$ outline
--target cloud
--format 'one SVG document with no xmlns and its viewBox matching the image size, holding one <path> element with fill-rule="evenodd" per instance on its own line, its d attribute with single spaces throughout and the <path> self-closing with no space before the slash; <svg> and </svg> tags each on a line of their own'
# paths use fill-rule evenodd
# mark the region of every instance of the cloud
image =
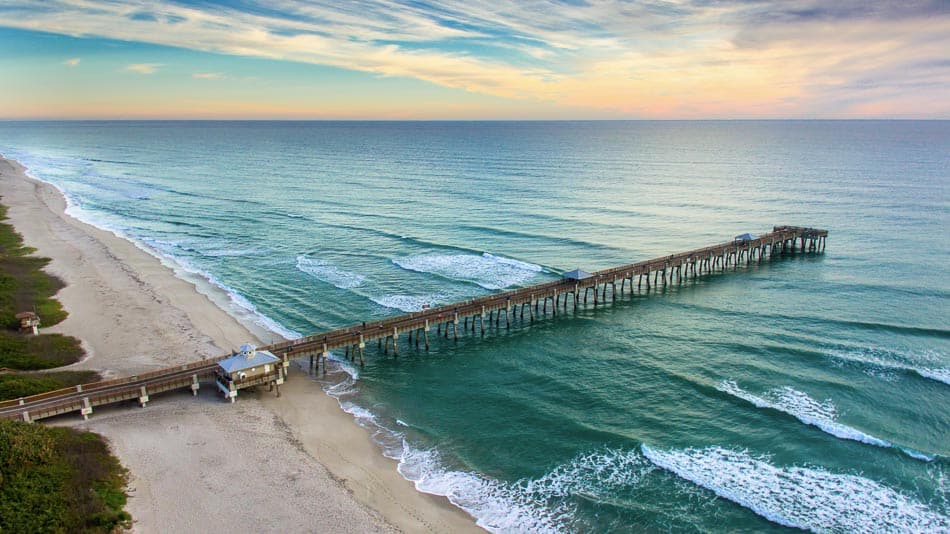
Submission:
<svg viewBox="0 0 950 534">
<path fill-rule="evenodd" d="M 283 0 L 241 2 L 238 7 L 104 0 L 20 0 L 16 11 L 0 21 L 0 25 L 79 36 L 95 36 L 227 54 L 327 65 L 388 76 L 409 77 L 471 92 L 617 112 L 626 116 L 734 116 L 742 114 L 796 116 L 816 113 L 849 115 L 850 109 L 912 109 L 913 99 L 892 97 L 909 83 L 927 92 L 925 100 L 943 102 L 930 111 L 950 116 L 950 100 L 939 86 L 950 86 L 950 71 L 919 66 L 943 58 L 950 47 L 950 9 L 945 0 L 866 1 L 862 0 L 699 0 L 567 3 L 554 0 L 502 3 L 491 0 L 445 0 L 438 3 L 373 0 L 354 2 Z M 148 75 L 161 65 L 143 64 L 129 69 Z"/>
<path fill-rule="evenodd" d="M 64 61 L 63 60 L 63 64 L 70 67 L 74 67 L 78 66 L 81 60 L 81 59 L 77 57 L 78 58 L 71 58 Z"/>
<path fill-rule="evenodd" d="M 219 79 L 223 78 L 223 74 L 215 72 L 201 72 L 197 73 L 193 73 L 192 77 L 196 79 L 201 79 L 210 80 Z"/>
<path fill-rule="evenodd" d="M 141 63 L 139 64 L 133 64 L 126 66 L 125 70 L 145 75 L 149 75 L 155 73 L 157 69 L 163 66 L 163 64 L 153 63 Z"/>
</svg>

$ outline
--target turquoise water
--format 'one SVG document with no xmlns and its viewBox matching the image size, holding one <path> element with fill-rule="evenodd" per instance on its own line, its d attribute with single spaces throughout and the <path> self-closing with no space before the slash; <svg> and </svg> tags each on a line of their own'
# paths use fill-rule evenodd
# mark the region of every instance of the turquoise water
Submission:
<svg viewBox="0 0 950 534">
<path fill-rule="evenodd" d="M 126 236 L 178 266 L 180 275 L 230 292 L 232 313 L 289 337 L 548 280 L 576 267 L 595 270 L 719 242 L 744 232 L 761 233 L 780 223 L 830 229 L 826 252 L 771 261 L 646 293 L 626 294 L 610 306 L 585 307 L 534 323 L 435 343 L 429 353 L 402 345 L 398 361 L 371 350 L 363 369 L 344 362 L 313 387 L 325 387 L 374 434 L 384 453 L 400 460 L 400 471 L 423 491 L 444 494 L 493 531 L 770 531 L 792 526 L 830 532 L 950 531 L 947 470 L 950 453 L 950 244 L 950 122 L 826 121 L 732 122 L 366 122 L 118 122 L 0 123 L 0 151 L 64 191 L 76 216 Z"/>
</svg>

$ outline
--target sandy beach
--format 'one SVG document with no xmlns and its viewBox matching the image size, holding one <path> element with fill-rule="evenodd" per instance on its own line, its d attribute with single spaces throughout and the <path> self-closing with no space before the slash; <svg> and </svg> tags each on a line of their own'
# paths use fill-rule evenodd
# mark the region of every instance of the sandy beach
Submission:
<svg viewBox="0 0 950 534">
<path fill-rule="evenodd" d="M 131 475 L 128 511 L 133 515 L 135 532 L 186 532 L 209 531 L 252 532 L 481 532 L 472 519 L 443 498 L 420 493 L 395 470 L 396 462 L 383 457 L 366 432 L 303 372 L 294 369 L 279 398 L 265 391 L 241 393 L 236 404 L 225 403 L 206 385 L 196 398 L 183 391 L 154 396 L 146 409 L 134 404 L 98 409 L 86 423 L 77 416 L 57 419 L 54 424 L 68 424 L 104 434 Z M 71 315 L 64 322 L 43 331 L 64 333 L 82 339 L 89 357 L 69 368 L 97 370 L 106 377 L 123 376 L 225 353 L 245 342 L 274 339 L 275 335 L 252 324 L 243 324 L 221 309 L 228 296 L 210 289 L 202 289 L 176 276 L 170 267 L 126 240 L 65 215 L 66 199 L 52 186 L 29 178 L 17 163 L 0 158 L 0 201 L 8 207 L 9 220 L 39 254 L 53 259 L 48 269 L 68 285 L 57 295 Z"/>
</svg>

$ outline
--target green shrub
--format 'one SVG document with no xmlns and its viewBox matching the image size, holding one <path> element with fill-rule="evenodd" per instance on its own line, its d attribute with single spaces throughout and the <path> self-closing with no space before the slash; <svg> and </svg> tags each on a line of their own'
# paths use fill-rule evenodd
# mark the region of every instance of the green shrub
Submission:
<svg viewBox="0 0 950 534">
<path fill-rule="evenodd" d="M 59 334 L 46 334 L 37 336 L 17 334 L 0 330 L 0 367 L 22 370 L 38 370 L 59 367 L 73 363 L 80 360 L 84 354 L 80 341 L 75 338 Z"/>
<path fill-rule="evenodd" d="M 0 419 L 0 532 L 72 532 L 105 533 L 130 526 L 131 518 L 122 508 L 127 504 L 124 489 L 127 483 L 127 472 L 111 454 L 104 440 L 99 435 L 67 428 L 55 428 Z"/>
<path fill-rule="evenodd" d="M 106 533 L 130 526 L 131 518 L 125 510 L 127 474 L 100 436 L 92 433 L 5 420 L 0 420 L 0 532 L 75 532 Z M 19 322 L 14 316 L 21 311 L 36 311 L 45 327 L 65 320 L 66 314 L 59 302 L 51 298 L 63 285 L 62 281 L 42 270 L 50 259 L 30 256 L 36 250 L 24 246 L 20 235 L 8 224 L 0 223 L 0 367 L 24 370 L 59 367 L 79 360 L 84 354 L 78 339 L 59 334 L 25 335 L 18 334 Z M 0 373 L 0 400 L 21 397 L 97 380 L 95 372 L 62 371 L 51 373 Z M 6 208 L 0 204 L 0 220 L 6 219 Z"/>
</svg>

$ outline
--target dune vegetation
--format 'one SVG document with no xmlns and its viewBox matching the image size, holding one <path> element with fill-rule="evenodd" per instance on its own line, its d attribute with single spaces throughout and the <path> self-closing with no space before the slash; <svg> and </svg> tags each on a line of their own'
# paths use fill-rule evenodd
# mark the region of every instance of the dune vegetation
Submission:
<svg viewBox="0 0 950 534">
<path fill-rule="evenodd" d="M 95 433 L 0 419 L 0 532 L 112 532 L 131 525 L 131 516 L 125 512 L 127 473 L 110 451 L 104 439 Z M 23 311 L 32 311 L 38 314 L 44 327 L 66 319 L 67 313 L 53 296 L 63 285 L 62 281 L 42 270 L 51 260 L 32 255 L 35 250 L 24 246 L 20 235 L 8 224 L 0 222 L 0 400 L 13 399 L 98 380 L 100 376 L 93 371 L 63 371 L 37 372 L 74 363 L 83 356 L 84 352 L 78 339 L 60 334 L 21 334 L 16 314 Z M 6 219 L 6 207 L 0 205 L 0 221 Z"/>
</svg>

